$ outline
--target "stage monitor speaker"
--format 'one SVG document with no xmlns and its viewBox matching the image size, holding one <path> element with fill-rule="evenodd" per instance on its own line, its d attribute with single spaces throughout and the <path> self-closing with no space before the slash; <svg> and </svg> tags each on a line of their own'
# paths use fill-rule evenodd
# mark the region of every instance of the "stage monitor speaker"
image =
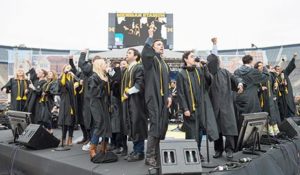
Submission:
<svg viewBox="0 0 300 175">
<path fill-rule="evenodd" d="M 53 148 L 58 146 L 60 142 L 60 140 L 53 136 L 40 125 L 34 124 L 30 124 L 19 137 L 19 138 L 17 141 L 22 144 L 29 148 L 38 150 L 41 149 Z"/>
<path fill-rule="evenodd" d="M 194 173 L 198 173 L 202 172 L 201 160 L 200 157 L 198 149 L 197 142 L 194 140 L 161 140 L 160 143 L 160 148 L 161 174 L 179 174 Z"/>
<path fill-rule="evenodd" d="M 300 136 L 300 128 L 295 122 L 292 118 L 286 118 L 279 126 L 280 133 L 281 132 L 285 132 L 288 137 L 293 138 L 297 136 Z"/>
</svg>

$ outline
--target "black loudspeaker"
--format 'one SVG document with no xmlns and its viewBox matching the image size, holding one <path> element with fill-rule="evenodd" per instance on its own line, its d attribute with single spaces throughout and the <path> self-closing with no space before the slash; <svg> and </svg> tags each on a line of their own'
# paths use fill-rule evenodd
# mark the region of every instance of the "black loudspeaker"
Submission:
<svg viewBox="0 0 300 175">
<path fill-rule="evenodd" d="M 300 136 L 300 128 L 295 122 L 292 118 L 286 118 L 279 126 L 280 133 L 281 132 L 285 132 L 288 137 L 293 138 L 297 136 Z"/>
<path fill-rule="evenodd" d="M 201 160 L 200 157 L 197 145 L 197 142 L 194 140 L 161 140 L 160 143 L 160 152 L 161 170 L 161 174 L 177 174 L 198 173 L 202 172 Z"/>
<path fill-rule="evenodd" d="M 58 146 L 60 142 L 60 140 L 53 136 L 40 125 L 34 124 L 30 124 L 19 137 L 19 138 L 17 141 L 22 144 L 29 148 L 34 149 L 36 150 L 49 148 L 53 148 Z"/>
</svg>

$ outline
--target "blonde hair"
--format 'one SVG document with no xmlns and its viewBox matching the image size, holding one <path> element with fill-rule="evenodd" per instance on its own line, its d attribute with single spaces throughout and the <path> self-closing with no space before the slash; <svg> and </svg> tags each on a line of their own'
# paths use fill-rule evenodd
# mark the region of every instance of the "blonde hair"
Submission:
<svg viewBox="0 0 300 175">
<path fill-rule="evenodd" d="M 101 58 L 97 58 L 99 59 L 94 60 L 93 65 L 93 72 L 95 72 L 100 78 L 101 79 L 105 81 L 108 81 L 108 79 L 106 75 L 105 70 L 102 69 L 102 66 L 106 64 L 105 59 Z"/>
<path fill-rule="evenodd" d="M 13 77 L 17 80 L 25 80 L 26 78 L 24 69 L 20 68 L 18 68 L 15 73 L 15 77 Z M 23 71 L 23 75 L 21 75 L 21 77 L 22 78 L 18 77 L 18 71 L 19 71 L 22 70 Z"/>
<path fill-rule="evenodd" d="M 53 79 L 51 80 L 55 80 L 53 81 L 57 80 L 57 73 L 55 71 L 52 70 L 48 71 L 48 76 L 51 71 L 53 75 Z M 47 79 L 48 79 L 48 78 L 47 77 Z"/>
</svg>

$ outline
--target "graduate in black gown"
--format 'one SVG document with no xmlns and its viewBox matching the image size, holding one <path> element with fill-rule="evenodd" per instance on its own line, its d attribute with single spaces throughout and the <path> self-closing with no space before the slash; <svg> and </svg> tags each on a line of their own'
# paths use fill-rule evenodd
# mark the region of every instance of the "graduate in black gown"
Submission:
<svg viewBox="0 0 300 175">
<path fill-rule="evenodd" d="M 193 51 L 188 51 L 183 54 L 182 60 L 183 58 L 184 65 L 182 69 L 177 76 L 177 88 L 178 100 L 180 108 L 183 112 L 184 118 L 184 123 L 183 123 L 186 135 L 185 138 L 188 139 L 194 139 L 197 141 L 199 150 L 200 151 L 202 138 L 202 132 L 205 128 L 205 115 L 207 115 L 208 126 L 207 128 L 208 138 L 213 141 L 218 139 L 219 135 L 212 106 L 208 94 L 208 90 L 211 84 L 212 80 L 212 76 L 209 72 L 206 66 L 204 67 L 196 67 L 195 56 Z M 202 161 L 204 158 L 200 152 L 200 155 Z"/>
<path fill-rule="evenodd" d="M 48 71 L 47 80 L 47 82 L 43 85 L 42 90 L 42 96 L 40 100 L 41 106 L 41 115 L 40 119 L 39 124 L 43 125 L 48 131 L 49 133 L 53 133 L 52 128 L 52 120 L 51 122 L 52 116 L 52 112 L 55 105 L 54 98 L 54 96 L 58 94 L 57 76 L 56 72 L 52 71 Z"/>
<path fill-rule="evenodd" d="M 86 57 L 88 50 L 83 50 L 80 55 L 78 63 L 78 67 L 81 69 L 83 82 L 83 98 L 82 105 L 83 117 L 85 128 L 87 131 L 87 141 L 84 143 L 87 144 L 91 137 L 91 133 L 92 119 L 90 108 L 90 95 L 87 90 L 88 88 L 88 81 L 89 77 L 93 74 L 93 61 L 91 60 L 86 61 Z"/>
<path fill-rule="evenodd" d="M 148 37 L 142 52 L 142 63 L 144 67 L 145 91 L 145 99 L 147 111 L 148 116 L 150 120 L 150 127 L 148 133 L 146 159 L 145 164 L 153 166 L 158 166 L 157 161 L 159 158 L 159 140 L 164 139 L 167 131 L 168 125 L 168 109 L 171 105 L 172 101 L 171 94 L 169 91 L 169 84 L 170 80 L 169 73 L 169 66 L 165 62 L 162 57 L 164 50 L 164 45 L 161 40 L 157 40 L 153 41 L 154 28 L 150 28 L 148 32 L 149 32 L 149 37 Z"/>
<path fill-rule="evenodd" d="M 72 73 L 76 75 L 80 80 L 79 81 L 79 86 L 76 90 L 76 100 L 77 106 L 76 104 L 77 110 L 77 121 L 80 126 L 83 135 L 83 139 L 77 142 L 77 144 L 86 144 L 88 143 L 90 139 L 87 129 L 85 128 L 83 112 L 83 104 L 84 96 L 83 92 L 84 84 L 84 77 L 83 73 L 78 70 L 75 65 L 73 59 L 73 55 L 70 55 L 69 58 L 69 64 L 71 65 L 72 69 L 71 68 Z"/>
<path fill-rule="evenodd" d="M 31 62 L 29 61 L 27 62 L 31 68 L 26 74 L 28 75 L 30 79 L 29 90 L 28 98 L 27 102 L 25 106 L 27 112 L 31 112 L 33 114 L 31 115 L 32 119 L 31 122 L 34 123 L 39 123 L 41 120 L 41 111 L 42 106 L 41 105 L 42 89 L 43 85 L 48 81 L 46 81 L 47 71 L 43 69 L 39 69 L 36 71 L 32 66 Z"/>
<path fill-rule="evenodd" d="M 263 112 L 267 112 L 269 115 L 270 116 L 268 126 L 269 134 L 272 136 L 279 134 L 274 132 L 274 125 L 278 124 L 281 122 L 277 102 L 276 104 L 276 100 L 274 100 L 274 95 L 276 91 L 275 91 L 273 79 L 270 72 L 270 75 L 268 79 L 265 82 L 261 83 L 259 89 L 258 94 L 260 102 L 260 106 Z M 262 62 L 260 61 L 259 61 L 255 63 L 254 68 L 259 70 L 261 73 L 263 70 L 264 66 Z"/>
<path fill-rule="evenodd" d="M 235 150 L 234 137 L 238 135 L 233 99 L 233 91 L 237 91 L 242 94 L 243 89 L 243 85 L 240 79 L 237 78 L 227 70 L 223 68 L 220 68 L 220 60 L 216 55 L 212 54 L 207 57 L 208 64 L 208 68 L 213 77 L 212 83 L 209 92 L 218 126 L 219 134 L 219 139 L 214 142 L 215 155 L 212 157 L 217 158 L 222 156 L 223 151 L 227 152 L 226 153 L 226 157 L 230 160 L 233 156 L 233 151 Z M 227 137 L 226 138 L 225 145 L 225 150 L 223 144 L 223 136 Z"/>
<path fill-rule="evenodd" d="M 15 78 L 11 78 L 0 90 L 6 93 L 10 93 L 11 97 L 10 108 L 10 110 L 21 111 L 25 111 L 25 105 L 28 98 L 27 96 L 28 90 L 29 81 L 25 79 L 25 74 L 23 69 L 19 68 L 16 72 L 16 74 Z"/>
<path fill-rule="evenodd" d="M 265 68 L 262 72 L 258 71 L 258 70 L 253 68 L 253 57 L 249 55 L 245 55 L 242 59 L 243 63 L 243 65 L 236 70 L 235 69 L 234 75 L 235 75 L 242 79 L 244 86 L 244 92 L 240 94 L 237 94 L 236 99 L 236 104 L 238 125 L 238 129 L 240 129 L 241 122 L 241 115 L 247 113 L 261 112 L 262 111 L 260 105 L 258 95 L 256 95 L 260 86 L 260 83 L 262 83 L 268 80 L 269 76 L 269 74 Z"/>
<path fill-rule="evenodd" d="M 293 90 L 292 85 L 290 81 L 289 76 L 293 71 L 296 67 L 295 60 L 297 56 L 297 54 L 294 54 L 293 58 L 292 58 L 287 67 L 283 70 L 278 66 L 275 67 L 276 73 L 277 71 L 277 76 L 276 80 L 278 83 L 279 89 L 277 97 L 278 99 L 278 103 L 280 114 L 281 120 L 283 120 L 286 118 L 290 117 L 294 117 L 296 113 L 296 107 L 294 101 Z"/>
<path fill-rule="evenodd" d="M 143 64 L 139 63 L 140 59 L 140 55 L 139 51 L 133 48 L 129 48 L 126 55 L 126 60 L 129 64 L 128 67 L 123 75 L 122 80 L 121 89 L 122 99 L 122 103 L 123 109 L 122 107 L 123 116 L 125 123 L 125 133 L 127 134 L 130 141 L 133 141 L 133 152 L 127 157 L 127 161 L 132 162 L 144 159 L 144 143 L 147 136 L 147 122 L 144 93 L 144 77 Z"/>
<path fill-rule="evenodd" d="M 88 93 L 90 93 L 90 106 L 92 117 L 92 133 L 90 149 L 90 157 L 92 162 L 97 153 L 97 146 L 99 142 L 99 138 L 102 138 L 100 149 L 100 153 L 106 153 L 107 151 L 108 138 L 112 138 L 112 131 L 111 127 L 109 107 L 110 107 L 110 92 L 111 94 L 109 79 L 107 75 L 107 64 L 103 58 L 99 58 L 94 61 L 93 66 L 93 73 L 88 80 Z"/>
<path fill-rule="evenodd" d="M 65 142 L 67 134 L 68 132 L 68 138 L 66 144 L 66 145 L 71 146 L 72 144 L 73 133 L 77 118 L 76 96 L 76 90 L 79 86 L 79 82 L 76 82 L 77 79 L 75 75 L 71 72 L 71 68 L 72 69 L 70 65 L 65 65 L 63 69 L 63 71 L 59 79 L 58 80 L 58 90 L 60 94 L 60 102 L 59 113 L 58 124 L 62 126 L 63 127 L 62 134 L 62 142 L 66 143 Z"/>
<path fill-rule="evenodd" d="M 127 156 L 128 152 L 127 140 L 127 136 L 125 133 L 124 123 L 122 110 L 121 93 L 121 84 L 122 76 L 125 71 L 127 63 L 126 60 L 122 60 L 120 64 L 115 62 L 113 65 L 113 68 L 109 70 L 111 89 L 111 115 L 112 135 L 111 142 L 109 150 L 113 152 L 122 156 Z M 119 65 L 122 64 L 122 66 Z"/>
</svg>

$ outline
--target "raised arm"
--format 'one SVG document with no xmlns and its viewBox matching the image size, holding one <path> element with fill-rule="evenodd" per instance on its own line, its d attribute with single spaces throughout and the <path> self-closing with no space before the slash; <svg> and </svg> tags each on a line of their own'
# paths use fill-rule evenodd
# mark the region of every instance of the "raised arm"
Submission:
<svg viewBox="0 0 300 175">
<path fill-rule="evenodd" d="M 297 54 L 296 52 L 293 56 L 293 57 L 284 71 L 287 76 L 289 76 L 293 71 L 296 67 L 295 60 L 297 56 Z"/>
<path fill-rule="evenodd" d="M 69 58 L 69 63 L 71 67 L 71 71 L 75 74 L 77 75 L 78 71 L 76 68 L 75 64 L 74 63 L 73 55 L 70 55 Z"/>
<path fill-rule="evenodd" d="M 91 74 L 93 70 L 92 69 L 92 64 L 90 62 L 85 60 L 87 53 L 87 49 L 83 51 L 82 51 L 79 58 L 78 65 L 80 69 L 81 67 L 82 72 L 86 75 L 90 75 Z"/>
<path fill-rule="evenodd" d="M 217 56 L 218 56 L 218 52 L 217 43 L 217 38 L 215 37 L 211 39 L 212 43 L 213 43 L 213 47 L 212 48 L 211 53 Z"/>
<path fill-rule="evenodd" d="M 142 51 L 142 62 L 144 66 L 145 69 L 150 69 L 152 67 L 153 63 L 153 57 L 155 56 L 155 52 L 153 48 L 152 49 L 153 39 L 154 31 L 151 27 L 148 32 L 149 34 L 149 35 L 145 43 L 144 47 Z"/>
</svg>

